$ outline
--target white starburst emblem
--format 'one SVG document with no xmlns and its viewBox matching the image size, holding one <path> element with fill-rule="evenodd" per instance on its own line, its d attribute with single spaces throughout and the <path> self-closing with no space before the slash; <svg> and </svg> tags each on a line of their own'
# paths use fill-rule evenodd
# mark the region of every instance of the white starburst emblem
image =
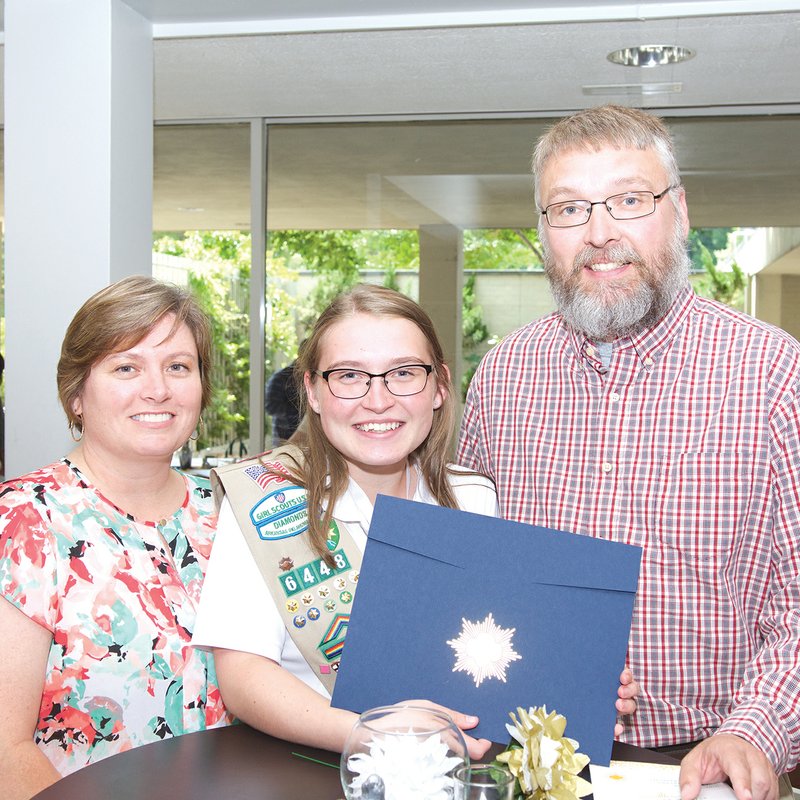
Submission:
<svg viewBox="0 0 800 800">
<path fill-rule="evenodd" d="M 481 622 L 473 622 L 462 618 L 462 630 L 458 637 L 447 642 L 454 650 L 457 656 L 456 663 L 452 671 L 465 671 L 472 677 L 477 688 L 485 679 L 494 678 L 506 682 L 506 670 L 510 663 L 523 657 L 514 651 L 512 639 L 516 628 L 503 628 L 497 625 L 491 613 Z"/>
</svg>

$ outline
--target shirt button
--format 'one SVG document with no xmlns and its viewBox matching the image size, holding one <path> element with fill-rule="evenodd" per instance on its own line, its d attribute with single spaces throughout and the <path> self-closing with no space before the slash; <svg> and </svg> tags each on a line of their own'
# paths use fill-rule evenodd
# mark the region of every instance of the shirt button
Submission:
<svg viewBox="0 0 800 800">
<path fill-rule="evenodd" d="M 654 363 L 652 358 L 648 356 L 644 360 L 644 364 L 649 367 L 653 365 L 653 363 Z"/>
<path fill-rule="evenodd" d="M 603 462 L 601 468 L 603 472 L 608 473 L 614 468 L 610 462 Z"/>
<path fill-rule="evenodd" d="M 613 402 L 617 402 L 620 400 L 620 396 L 617 392 L 613 392 L 610 396 L 610 400 Z"/>
</svg>

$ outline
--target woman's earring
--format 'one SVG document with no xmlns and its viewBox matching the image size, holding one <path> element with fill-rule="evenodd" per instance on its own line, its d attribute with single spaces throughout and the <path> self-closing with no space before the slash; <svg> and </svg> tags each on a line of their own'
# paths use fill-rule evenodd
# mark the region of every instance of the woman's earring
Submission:
<svg viewBox="0 0 800 800">
<path fill-rule="evenodd" d="M 189 439 L 192 441 L 196 441 L 199 437 L 199 436 L 204 424 L 203 420 L 201 415 L 198 420 L 198 423 L 193 435 L 190 435 Z"/>
<path fill-rule="evenodd" d="M 78 423 L 70 421 L 69 425 L 69 429 L 70 435 L 73 441 L 77 443 L 82 440 L 84 431 L 83 432 L 82 417 L 79 415 L 77 415 Z M 78 432 L 77 437 L 75 432 L 77 427 Z"/>
</svg>

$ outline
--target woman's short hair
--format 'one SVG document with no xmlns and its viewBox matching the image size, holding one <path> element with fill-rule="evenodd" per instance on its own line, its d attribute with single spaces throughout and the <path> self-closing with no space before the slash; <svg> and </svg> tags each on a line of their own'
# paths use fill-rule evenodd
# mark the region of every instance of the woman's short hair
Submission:
<svg viewBox="0 0 800 800">
<path fill-rule="evenodd" d="M 167 314 L 175 315 L 172 333 L 184 322 L 192 333 L 197 348 L 202 389 L 201 408 L 206 408 L 211 396 L 211 329 L 208 317 L 188 290 L 145 276 L 130 276 L 122 279 L 96 293 L 85 302 L 72 319 L 64 337 L 57 369 L 57 382 L 59 398 L 71 428 L 82 429 L 81 421 L 72 408 L 80 394 L 93 366 L 110 354 L 128 349 L 146 337 Z"/>
</svg>

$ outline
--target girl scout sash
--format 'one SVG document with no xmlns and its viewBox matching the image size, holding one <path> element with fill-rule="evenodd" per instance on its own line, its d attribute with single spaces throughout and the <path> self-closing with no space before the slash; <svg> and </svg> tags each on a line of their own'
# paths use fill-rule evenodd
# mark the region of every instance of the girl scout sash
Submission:
<svg viewBox="0 0 800 800">
<path fill-rule="evenodd" d="M 302 463 L 300 450 L 288 444 L 259 458 L 231 464 L 212 471 L 211 478 L 218 507 L 226 493 L 239 525 L 288 631 L 301 654 L 328 691 L 332 693 L 350 617 L 350 612 L 361 563 L 361 553 L 342 523 L 332 520 L 327 541 L 334 563 L 332 568 L 310 548 L 307 535 L 309 514 L 306 491 L 293 481 L 285 464 Z M 285 479 L 275 475 L 275 471 L 285 474 Z"/>
</svg>

